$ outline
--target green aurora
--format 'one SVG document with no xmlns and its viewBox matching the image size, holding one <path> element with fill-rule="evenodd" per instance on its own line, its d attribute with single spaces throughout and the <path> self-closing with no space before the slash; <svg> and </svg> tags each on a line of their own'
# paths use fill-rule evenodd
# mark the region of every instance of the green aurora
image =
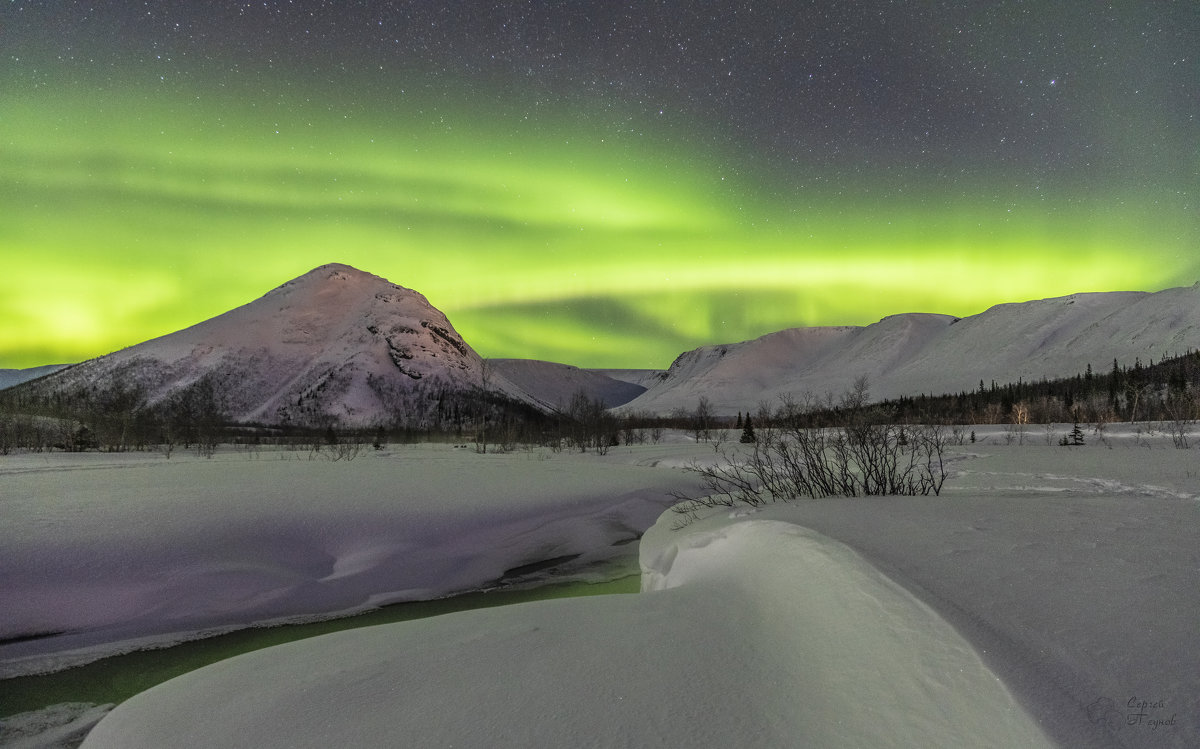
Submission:
<svg viewBox="0 0 1200 749">
<path fill-rule="evenodd" d="M 890 190 L 885 169 L 864 172 L 857 181 L 813 179 L 813 187 L 778 189 L 779 167 L 689 144 L 700 123 L 664 122 L 657 132 L 621 131 L 619 112 L 547 112 L 533 118 L 463 95 L 444 94 L 434 103 L 408 94 L 381 108 L 343 110 L 308 92 L 258 100 L 227 89 L 162 90 L 143 84 L 122 86 L 63 85 L 6 92 L 0 123 L 0 255 L 0 368 L 78 361 L 174 331 L 233 308 L 322 263 L 345 262 L 425 294 L 483 356 L 545 359 L 592 367 L 666 367 L 679 352 L 699 345 L 742 340 L 793 326 L 867 324 L 889 314 L 917 311 L 970 315 L 995 304 L 1086 291 L 1166 288 L 1200 279 L 1196 223 L 1184 190 L 1062 181 L 1018 185 L 990 165 L 947 186 L 933 177 Z"/>
</svg>

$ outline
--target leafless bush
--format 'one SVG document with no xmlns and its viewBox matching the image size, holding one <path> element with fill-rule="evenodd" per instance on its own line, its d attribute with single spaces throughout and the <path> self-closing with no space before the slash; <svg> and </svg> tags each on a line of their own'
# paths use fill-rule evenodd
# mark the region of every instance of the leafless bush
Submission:
<svg viewBox="0 0 1200 749">
<path fill-rule="evenodd" d="M 363 435 L 357 432 L 350 432 L 339 434 L 330 424 L 320 438 L 314 433 L 307 445 L 307 456 L 308 460 L 324 459 L 332 462 L 344 460 L 349 461 L 355 459 L 363 449 L 366 443 Z"/>
<path fill-rule="evenodd" d="M 356 458 L 363 448 L 363 443 L 356 439 L 351 441 L 342 441 L 326 450 L 326 455 L 330 460 L 335 461 L 343 460 L 350 461 Z"/>
<path fill-rule="evenodd" d="M 1169 432 L 1174 446 L 1178 449 L 1190 449 L 1189 437 L 1193 424 L 1190 420 L 1177 420 L 1168 423 Z"/>
<path fill-rule="evenodd" d="M 721 454 L 727 438 L 726 430 L 722 429 L 717 429 L 712 431 L 711 444 L 715 453 Z"/>
<path fill-rule="evenodd" d="M 1191 397 L 1173 397 L 1168 400 L 1166 408 L 1169 418 L 1165 425 L 1174 445 L 1178 449 L 1190 449 L 1189 436 L 1195 424 L 1194 416 L 1196 412 L 1196 407 Z"/>
<path fill-rule="evenodd" d="M 844 397 L 840 407 L 845 419 L 839 427 L 804 427 L 804 412 L 788 402 L 772 426 L 758 429 L 758 440 L 737 453 L 721 452 L 721 459 L 712 465 L 692 464 L 688 469 L 701 477 L 701 495 L 672 494 L 679 502 L 674 511 L 690 519 L 702 508 L 743 504 L 752 506 L 807 497 L 940 494 L 947 474 L 943 452 L 950 439 L 942 426 L 897 425 L 886 420 L 887 414 L 866 407 L 866 391 L 864 382 Z"/>
<path fill-rule="evenodd" d="M 1004 444 L 1010 446 L 1015 443 L 1019 445 L 1024 445 L 1027 432 L 1027 425 L 1020 422 L 1004 423 L 1003 430 L 1003 434 Z"/>
</svg>

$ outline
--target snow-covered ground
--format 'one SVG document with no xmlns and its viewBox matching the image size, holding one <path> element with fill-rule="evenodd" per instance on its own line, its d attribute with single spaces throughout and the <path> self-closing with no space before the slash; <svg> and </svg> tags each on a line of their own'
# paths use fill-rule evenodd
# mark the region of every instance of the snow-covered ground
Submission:
<svg viewBox="0 0 1200 749">
<path fill-rule="evenodd" d="M 235 746 L 1010 746 L 1185 747 L 1200 737 L 1200 678 L 1195 649 L 1200 610 L 1200 452 L 1174 449 L 1163 433 L 1112 427 L 1080 448 L 1057 447 L 1033 427 L 1022 445 L 1007 443 L 999 429 L 977 428 L 978 442 L 953 448 L 953 473 L 941 497 L 834 499 L 720 511 L 676 531 L 678 516 L 666 512 L 642 540 L 643 594 L 539 602 L 338 633 L 237 657 L 173 680 L 123 704 L 99 723 L 84 747 Z M 88 633 L 13 643 L 0 650 L 8 673 L 70 660 L 61 650 L 245 621 L 356 607 L 485 584 L 526 563 L 581 552 L 581 561 L 606 558 L 660 514 L 666 489 L 687 482 L 678 466 L 715 455 L 711 447 L 676 444 L 613 449 L 609 455 L 482 455 L 430 445 L 336 463 L 223 456 L 213 461 L 31 455 L 0 463 L 4 509 L 0 602 L 6 633 L 88 629 Z"/>
<path fill-rule="evenodd" d="M 356 611 L 398 601 L 428 599 L 487 586 L 539 562 L 578 555 L 571 564 L 579 569 L 631 551 L 631 545 L 670 503 L 669 490 L 680 485 L 680 474 L 589 454 L 534 452 L 479 454 L 469 447 L 423 445 L 362 452 L 354 461 L 332 461 L 301 451 L 228 451 L 209 461 L 179 451 L 169 460 L 154 454 L 27 454 L 0 459 L 0 612 L 0 678 L 58 669 L 122 649 L 190 637 L 195 633 L 258 622 Z M 686 448 L 663 446 L 653 454 L 670 454 Z"/>
</svg>

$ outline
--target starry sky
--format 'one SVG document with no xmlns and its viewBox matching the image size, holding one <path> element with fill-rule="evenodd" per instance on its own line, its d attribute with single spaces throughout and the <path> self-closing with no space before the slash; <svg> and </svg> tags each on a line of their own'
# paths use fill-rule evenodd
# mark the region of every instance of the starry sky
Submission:
<svg viewBox="0 0 1200 749">
<path fill-rule="evenodd" d="M 1200 96 L 1200 7 L 1190 0 L 1133 2 L 758 2 L 529 0 L 525 2 L 237 2 L 0 0 L 0 368 L 77 361 L 177 330 L 242 304 L 324 262 L 345 262 L 423 293 L 484 356 L 539 358 L 592 367 L 665 367 L 683 350 L 802 325 L 866 324 L 901 311 L 975 314 L 994 304 L 1086 291 L 1158 289 L 1200 281 Z"/>
</svg>

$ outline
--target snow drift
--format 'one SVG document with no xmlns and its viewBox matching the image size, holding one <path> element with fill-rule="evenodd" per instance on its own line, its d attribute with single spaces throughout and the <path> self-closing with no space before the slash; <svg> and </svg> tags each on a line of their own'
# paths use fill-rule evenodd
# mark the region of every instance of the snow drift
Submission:
<svg viewBox="0 0 1200 749">
<path fill-rule="evenodd" d="M 720 517 L 676 535 L 661 523 L 643 543 L 644 595 L 549 601 L 330 635 L 238 657 L 180 677 L 121 705 L 90 734 L 83 749 L 180 745 L 215 747 L 442 746 L 718 746 L 779 747 L 906 746 L 1043 747 L 1051 744 L 967 643 L 933 612 L 839 543 L 789 523 Z"/>
</svg>

